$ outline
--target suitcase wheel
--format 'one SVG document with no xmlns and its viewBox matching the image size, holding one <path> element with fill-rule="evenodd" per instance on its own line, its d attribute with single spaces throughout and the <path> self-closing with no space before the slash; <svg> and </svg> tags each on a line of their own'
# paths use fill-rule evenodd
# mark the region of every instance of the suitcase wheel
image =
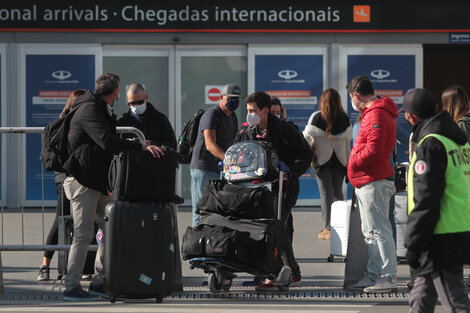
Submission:
<svg viewBox="0 0 470 313">
<path fill-rule="evenodd" d="M 156 303 L 162 303 L 162 297 L 160 296 L 156 296 Z"/>
<path fill-rule="evenodd" d="M 110 299 L 110 303 L 115 303 L 116 301 L 116 297 L 110 297 L 109 301 Z"/>
<path fill-rule="evenodd" d="M 331 263 L 332 262 L 334 262 L 334 257 L 335 256 L 332 255 L 328 256 L 327 261 Z"/>
<path fill-rule="evenodd" d="M 220 271 L 217 270 L 213 272 L 210 272 L 208 278 L 208 282 L 209 288 L 212 293 L 219 293 L 221 290 L 223 286 L 224 282 L 223 276 L 220 272 Z"/>
</svg>

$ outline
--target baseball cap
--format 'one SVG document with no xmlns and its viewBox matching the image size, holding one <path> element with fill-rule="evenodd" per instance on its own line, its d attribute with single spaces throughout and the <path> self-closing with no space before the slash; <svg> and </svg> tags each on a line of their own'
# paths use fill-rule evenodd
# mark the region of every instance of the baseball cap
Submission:
<svg viewBox="0 0 470 313">
<path fill-rule="evenodd" d="M 432 93 L 430 90 L 421 88 L 414 88 L 409 90 L 408 90 L 404 97 L 403 102 L 402 110 L 409 113 L 415 114 L 421 118 L 428 118 L 432 116 L 436 113 L 436 102 Z"/>
<path fill-rule="evenodd" d="M 227 84 L 222 88 L 221 95 L 224 95 L 230 97 L 240 97 L 241 93 L 241 90 L 239 86 L 235 84 L 231 83 L 229 84 Z"/>
</svg>

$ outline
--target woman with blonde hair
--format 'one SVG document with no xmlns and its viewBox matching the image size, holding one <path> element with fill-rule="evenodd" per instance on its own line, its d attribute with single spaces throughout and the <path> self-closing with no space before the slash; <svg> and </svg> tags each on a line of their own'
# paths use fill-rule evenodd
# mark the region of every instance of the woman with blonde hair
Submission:
<svg viewBox="0 0 470 313">
<path fill-rule="evenodd" d="M 318 239 L 325 240 L 330 240 L 330 227 L 331 205 L 334 201 L 343 200 L 343 184 L 346 173 L 347 165 L 350 153 L 350 142 L 352 138 L 352 129 L 348 115 L 343 110 L 339 93 L 334 88 L 329 88 L 322 93 L 320 100 L 320 110 L 312 114 L 303 133 L 308 143 L 309 142 L 316 153 L 315 166 L 316 175 L 320 193 L 323 222 L 323 230 L 318 234 Z"/>
<path fill-rule="evenodd" d="M 458 125 L 465 133 L 469 142 L 470 142 L 470 101 L 467 92 L 461 87 L 457 85 L 453 85 L 445 89 L 442 94 L 441 98 L 444 110 L 445 110 L 452 116 L 454 120 Z"/>
</svg>

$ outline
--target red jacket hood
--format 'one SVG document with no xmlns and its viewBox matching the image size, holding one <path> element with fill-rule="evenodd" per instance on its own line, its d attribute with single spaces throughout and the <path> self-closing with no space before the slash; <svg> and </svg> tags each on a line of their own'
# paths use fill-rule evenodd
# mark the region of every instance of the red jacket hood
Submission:
<svg viewBox="0 0 470 313">
<path fill-rule="evenodd" d="M 368 107 L 364 109 L 362 116 L 364 119 L 364 115 L 374 110 L 384 110 L 389 113 L 393 118 L 397 118 L 399 115 L 398 111 L 398 107 L 396 105 L 393 100 L 388 97 L 383 97 L 374 102 Z"/>
</svg>

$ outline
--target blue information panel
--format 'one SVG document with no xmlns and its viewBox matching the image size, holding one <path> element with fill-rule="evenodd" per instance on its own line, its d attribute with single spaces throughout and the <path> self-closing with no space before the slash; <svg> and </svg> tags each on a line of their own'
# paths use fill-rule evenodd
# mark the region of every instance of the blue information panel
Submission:
<svg viewBox="0 0 470 313">
<path fill-rule="evenodd" d="M 95 69 L 95 55 L 26 55 L 26 127 L 41 127 L 45 126 L 58 117 L 64 106 L 71 91 L 79 88 L 88 89 L 94 89 Z M 40 159 L 41 145 L 41 135 L 27 135 L 26 142 L 26 201 L 42 200 L 42 164 Z M 54 182 L 54 173 L 44 171 L 44 200 L 56 200 L 56 190 Z"/>
<path fill-rule="evenodd" d="M 347 76 L 348 82 L 358 75 L 367 75 L 373 84 L 376 94 L 389 97 L 394 101 L 399 108 L 402 107 L 404 94 L 410 89 L 416 87 L 416 59 L 415 55 L 348 55 L 347 60 Z M 408 139 L 411 129 L 404 117 L 402 112 L 397 119 L 397 127 L 402 128 L 396 133 L 399 133 L 397 137 L 399 141 L 404 142 L 405 145 L 398 145 L 398 152 L 397 154 L 399 163 L 408 161 L 408 155 L 404 152 L 408 150 Z M 348 112 L 352 122 L 353 126 L 358 117 L 359 113 L 353 110 L 350 97 L 348 95 Z"/>
<path fill-rule="evenodd" d="M 323 90 L 323 55 L 255 55 L 255 90 L 264 91 L 279 98 L 282 104 L 286 109 L 289 120 L 293 122 L 303 131 L 311 114 L 318 109 L 318 102 Z M 310 171 L 301 177 L 300 182 L 300 190 L 299 199 L 320 199 L 316 180 L 310 177 Z"/>
</svg>

